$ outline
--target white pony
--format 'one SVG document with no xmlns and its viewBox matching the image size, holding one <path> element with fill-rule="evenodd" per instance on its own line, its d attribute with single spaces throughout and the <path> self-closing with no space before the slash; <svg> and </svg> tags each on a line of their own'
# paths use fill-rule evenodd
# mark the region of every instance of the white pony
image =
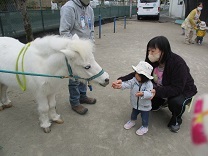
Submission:
<svg viewBox="0 0 208 156">
<path fill-rule="evenodd" d="M 100 67 L 97 63 L 94 58 L 93 53 L 93 44 L 90 40 L 80 39 L 76 34 L 71 39 L 63 37 L 57 36 L 47 36 L 42 38 L 38 38 L 31 42 L 27 50 L 25 50 L 24 58 L 20 59 L 20 61 L 17 59 L 22 48 L 27 46 L 24 44 L 13 38 L 7 37 L 0 37 L 0 93 L 0 110 L 3 110 L 3 108 L 7 108 L 12 106 L 10 101 L 7 95 L 7 87 L 17 87 L 19 88 L 17 79 L 15 74 L 8 73 L 4 73 L 4 71 L 16 71 L 15 67 L 19 69 L 24 68 L 22 69 L 26 73 L 32 73 L 48 75 L 61 76 L 65 76 L 69 75 L 69 71 L 67 65 L 68 64 L 72 71 L 74 75 L 84 78 L 88 78 L 93 77 L 93 81 L 100 84 L 100 85 L 105 86 L 109 84 L 109 77 L 108 73 L 104 72 L 99 72 L 104 70 Z M 32 91 L 38 104 L 38 108 L 39 114 L 40 125 L 46 133 L 50 132 L 51 121 L 59 123 L 64 123 L 60 116 L 56 111 L 56 106 L 55 93 L 59 91 L 64 85 L 68 85 L 64 81 L 58 78 L 38 76 L 25 76 L 26 89 Z M 22 76 L 23 75 L 19 75 L 20 83 L 23 83 Z M 98 75 L 96 74 L 101 73 Z"/>
</svg>

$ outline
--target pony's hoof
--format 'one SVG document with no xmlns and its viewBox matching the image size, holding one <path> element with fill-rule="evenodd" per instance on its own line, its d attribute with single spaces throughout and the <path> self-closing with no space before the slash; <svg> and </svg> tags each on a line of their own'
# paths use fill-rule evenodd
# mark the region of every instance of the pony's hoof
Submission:
<svg viewBox="0 0 208 156">
<path fill-rule="evenodd" d="M 3 109 L 3 106 L 0 106 L 0 111 L 4 110 Z"/>
<path fill-rule="evenodd" d="M 57 120 L 52 121 L 58 124 L 63 124 L 64 122 L 61 118 Z"/>
<path fill-rule="evenodd" d="M 51 132 L 51 128 L 49 127 L 45 128 L 43 128 L 43 131 L 46 133 L 50 133 Z"/>
<path fill-rule="evenodd" d="M 12 104 L 8 104 L 6 105 L 1 106 L 4 108 L 2 109 L 4 109 L 12 107 Z"/>
</svg>

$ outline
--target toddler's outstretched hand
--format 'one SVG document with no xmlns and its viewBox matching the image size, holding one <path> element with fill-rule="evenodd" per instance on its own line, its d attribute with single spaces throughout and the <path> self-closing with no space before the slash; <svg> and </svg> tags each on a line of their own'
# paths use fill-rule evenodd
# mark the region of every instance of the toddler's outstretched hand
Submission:
<svg viewBox="0 0 208 156">
<path fill-rule="evenodd" d="M 139 97 L 144 95 L 144 93 L 140 91 L 135 94 L 138 98 Z"/>
<path fill-rule="evenodd" d="M 115 89 L 121 89 L 122 85 L 122 80 L 117 80 L 112 83 L 112 87 Z"/>
</svg>

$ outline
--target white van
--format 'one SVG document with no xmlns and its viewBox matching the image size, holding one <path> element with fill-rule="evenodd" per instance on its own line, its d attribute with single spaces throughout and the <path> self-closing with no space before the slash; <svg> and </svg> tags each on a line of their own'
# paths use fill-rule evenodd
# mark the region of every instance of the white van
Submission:
<svg viewBox="0 0 208 156">
<path fill-rule="evenodd" d="M 159 20 L 160 14 L 160 0 L 138 0 L 137 9 L 137 18 L 139 21 L 140 17 L 150 16 L 152 16 L 156 17 L 157 20 Z"/>
</svg>

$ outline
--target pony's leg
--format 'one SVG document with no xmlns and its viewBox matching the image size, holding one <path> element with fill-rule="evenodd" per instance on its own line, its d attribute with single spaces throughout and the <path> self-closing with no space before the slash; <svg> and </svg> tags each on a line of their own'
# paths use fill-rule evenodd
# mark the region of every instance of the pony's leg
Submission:
<svg viewBox="0 0 208 156">
<path fill-rule="evenodd" d="M 48 96 L 49 108 L 50 106 L 49 111 L 49 116 L 51 120 L 59 124 L 62 124 L 64 122 L 61 118 L 59 114 L 57 114 L 56 109 L 56 105 L 55 94 L 50 95 Z"/>
<path fill-rule="evenodd" d="M 7 92 L 8 86 L 4 85 L 5 84 L 0 84 L 0 89 L 1 95 L 0 93 L 1 97 L 1 101 L 0 106 L 1 104 L 0 108 L 1 106 L 0 110 L 2 108 L 3 109 L 12 107 L 11 101 L 9 99 L 7 95 Z"/>
<path fill-rule="evenodd" d="M 37 92 L 38 92 L 36 96 L 36 98 L 38 105 L 39 117 L 40 123 L 40 127 L 42 127 L 45 133 L 49 133 L 51 130 L 50 128 L 51 124 L 49 120 L 49 106 L 47 96 L 42 92 L 38 90 Z"/>
</svg>

